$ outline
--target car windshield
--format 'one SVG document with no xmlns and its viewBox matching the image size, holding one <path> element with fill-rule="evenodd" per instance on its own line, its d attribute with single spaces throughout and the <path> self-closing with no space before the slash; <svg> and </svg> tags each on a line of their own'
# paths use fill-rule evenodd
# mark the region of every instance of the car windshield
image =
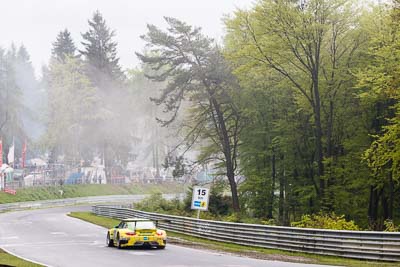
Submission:
<svg viewBox="0 0 400 267">
<path fill-rule="evenodd" d="M 155 229 L 156 227 L 154 223 L 155 222 L 149 221 L 137 221 L 136 224 L 136 229 Z M 133 229 L 135 229 L 135 222 L 128 222 L 128 228 Z"/>
</svg>

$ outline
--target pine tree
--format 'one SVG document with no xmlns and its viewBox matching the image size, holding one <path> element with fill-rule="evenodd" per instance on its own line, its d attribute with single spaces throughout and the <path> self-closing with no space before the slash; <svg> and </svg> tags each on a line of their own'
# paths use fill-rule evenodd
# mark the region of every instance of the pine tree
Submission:
<svg viewBox="0 0 400 267">
<path fill-rule="evenodd" d="M 52 52 L 52 56 L 58 60 L 64 63 L 66 56 L 73 57 L 74 57 L 76 52 L 76 48 L 72 39 L 70 32 L 66 29 L 64 31 L 60 31 L 58 35 L 57 36 L 56 40 L 53 44 Z"/>
<path fill-rule="evenodd" d="M 119 59 L 117 56 L 117 43 L 111 39 L 115 36 L 115 32 L 111 30 L 106 24 L 106 22 L 100 12 L 96 11 L 93 16 L 92 20 L 87 21 L 90 27 L 90 29 L 85 33 L 81 35 L 85 41 L 81 43 L 85 49 L 79 52 L 84 56 L 87 64 L 88 74 L 92 82 L 100 88 L 107 88 L 110 84 L 110 82 L 121 80 L 123 78 L 123 74 L 119 65 Z"/>
<path fill-rule="evenodd" d="M 165 32 L 153 25 L 148 25 L 148 33 L 142 37 L 151 49 L 147 55 L 136 53 L 140 60 L 155 73 L 147 76 L 150 80 L 157 82 L 169 82 L 162 90 L 160 97 L 152 98 L 155 103 L 164 107 L 164 111 L 171 116 L 165 120 L 159 119 L 163 126 L 167 126 L 176 120 L 182 103 L 190 98 L 191 110 L 184 127 L 187 132 L 185 138 L 188 143 L 196 143 L 198 139 L 203 139 L 211 145 L 204 146 L 197 160 L 203 163 L 214 162 L 228 178 L 232 196 L 232 207 L 235 212 L 240 211 L 239 199 L 237 191 L 236 172 L 237 163 L 238 135 L 242 127 L 241 115 L 235 103 L 236 95 L 240 88 L 230 71 L 229 65 L 223 57 L 219 47 L 214 44 L 213 40 L 203 35 L 200 28 L 194 27 L 176 19 L 165 17 L 169 27 Z"/>
</svg>

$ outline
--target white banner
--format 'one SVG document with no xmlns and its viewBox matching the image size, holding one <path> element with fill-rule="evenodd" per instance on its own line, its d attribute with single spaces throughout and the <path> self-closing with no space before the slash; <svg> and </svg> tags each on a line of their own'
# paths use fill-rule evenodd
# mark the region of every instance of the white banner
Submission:
<svg viewBox="0 0 400 267">
<path fill-rule="evenodd" d="M 13 143 L 11 147 L 9 148 L 8 159 L 8 163 L 10 166 L 13 162 L 14 164 L 14 140 Z"/>
</svg>

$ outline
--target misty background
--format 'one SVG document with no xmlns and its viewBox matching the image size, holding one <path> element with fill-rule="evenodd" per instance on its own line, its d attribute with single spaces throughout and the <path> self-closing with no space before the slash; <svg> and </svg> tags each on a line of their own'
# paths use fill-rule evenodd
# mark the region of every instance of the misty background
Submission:
<svg viewBox="0 0 400 267">
<path fill-rule="evenodd" d="M 165 25 L 163 16 L 175 17 L 194 25 L 201 26 L 206 34 L 218 40 L 222 38 L 224 31 L 222 19 L 223 15 L 231 13 L 237 8 L 245 8 L 250 6 L 253 0 L 243 0 L 213 1 L 209 0 L 199 1 L 187 1 L 177 0 L 163 1 L 159 0 L 139 1 L 118 0 L 114 1 L 101 0 L 97 1 L 87 0 L 56 1 L 48 0 L 35 1 L 25 0 L 7 1 L 2 1 L 3 6 L 0 12 L 0 31 L 2 36 L 0 42 L 0 47 L 9 47 L 13 42 L 17 45 L 24 44 L 29 51 L 36 74 L 40 75 L 42 65 L 46 65 L 50 57 L 51 45 L 58 32 L 66 28 L 70 31 L 78 47 L 80 47 L 81 35 L 87 28 L 87 21 L 95 10 L 99 10 L 105 17 L 110 28 L 116 30 L 115 40 L 118 44 L 118 53 L 121 65 L 125 68 L 130 68 L 140 63 L 133 52 L 143 50 L 144 43 L 139 37 L 146 32 L 146 24 Z"/>
<path fill-rule="evenodd" d="M 27 158 L 40 158 L 49 163 L 68 162 L 73 166 L 82 165 L 81 161 L 97 159 L 96 164 L 104 167 L 108 158 L 112 163 L 118 162 L 123 170 L 127 165 L 131 170 L 143 172 L 143 168 L 149 168 L 144 176 L 159 177 L 166 157 L 181 142 L 175 130 L 161 128 L 156 121 L 156 117 L 163 114 L 149 99 L 157 95 L 162 85 L 155 85 L 145 79 L 135 52 L 145 51 L 145 42 L 139 37 L 146 32 L 147 23 L 166 27 L 165 16 L 179 18 L 191 24 L 201 26 L 206 34 L 220 42 L 224 34 L 223 17 L 238 8 L 248 7 L 252 1 L 240 0 L 219 2 L 153 1 L 134 2 L 130 1 L 67 1 L 63 3 L 52 1 L 43 1 L 37 2 L 23 0 L 19 1 L 7 1 L 0 15 L 0 30 L 2 37 L 0 41 L 4 61 L 13 71 L 16 78 L 13 96 L 6 94 L 5 98 L 9 100 L 5 109 L 16 110 L 11 124 L 9 114 L 4 115 L 3 140 L 4 158 L 14 142 L 15 154 L 21 155 L 24 143 L 28 143 Z M 84 50 L 82 35 L 88 31 L 88 22 L 96 11 L 104 18 L 108 31 L 113 33 L 112 40 L 115 44 L 115 56 L 118 70 L 125 76 L 122 81 L 108 85 L 95 83 L 104 75 L 92 76 L 87 82 L 92 84 L 85 93 L 92 117 L 82 121 L 77 120 L 78 113 L 74 115 L 74 102 L 86 102 L 78 88 L 83 84 L 69 84 L 70 96 L 65 96 L 65 84 L 54 84 L 54 76 L 64 79 L 68 79 L 56 60 L 55 46 L 56 38 L 62 31 L 67 30 L 74 50 L 71 55 L 74 57 L 80 55 L 85 60 L 80 50 Z M 70 75 L 78 75 L 86 71 L 80 60 L 66 63 L 70 65 Z M 97 140 L 101 136 L 106 136 L 117 148 L 107 148 L 106 140 Z M 21 163 L 22 157 L 17 157 L 14 162 Z M 79 71 L 74 74 L 73 67 L 78 67 Z M 80 104 L 75 103 L 77 109 L 81 112 Z M 6 88 L 13 88 L 7 83 Z M 96 125 L 102 125 L 99 130 Z"/>
</svg>

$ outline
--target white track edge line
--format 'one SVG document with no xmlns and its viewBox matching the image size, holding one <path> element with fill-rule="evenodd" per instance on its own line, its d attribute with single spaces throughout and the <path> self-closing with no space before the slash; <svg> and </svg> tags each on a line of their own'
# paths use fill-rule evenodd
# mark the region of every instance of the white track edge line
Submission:
<svg viewBox="0 0 400 267">
<path fill-rule="evenodd" d="M 20 256 L 4 248 L 0 248 L 9 254 L 24 260 L 27 261 L 40 265 L 49 267 L 53 267 L 50 265 L 49 265 L 36 261 L 29 259 L 25 257 Z"/>
</svg>

